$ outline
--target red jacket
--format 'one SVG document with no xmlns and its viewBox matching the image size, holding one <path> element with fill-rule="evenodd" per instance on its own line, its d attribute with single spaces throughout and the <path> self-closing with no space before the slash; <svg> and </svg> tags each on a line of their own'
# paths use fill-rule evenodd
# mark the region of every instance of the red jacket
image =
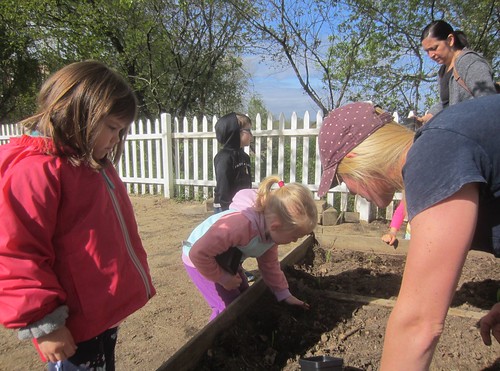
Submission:
<svg viewBox="0 0 500 371">
<path fill-rule="evenodd" d="M 2 220 L 0 224 L 0 323 L 9 328 L 21 328 L 41 319 L 63 304 L 70 308 L 66 324 L 77 343 L 90 339 L 121 321 L 144 305 L 155 293 L 150 277 L 146 254 L 139 236 L 131 203 L 125 188 L 112 164 L 99 172 L 83 165 L 75 167 L 63 158 L 51 155 L 52 142 L 39 137 L 24 136 L 11 139 L 11 143 L 0 146 L 0 213 Z"/>
</svg>

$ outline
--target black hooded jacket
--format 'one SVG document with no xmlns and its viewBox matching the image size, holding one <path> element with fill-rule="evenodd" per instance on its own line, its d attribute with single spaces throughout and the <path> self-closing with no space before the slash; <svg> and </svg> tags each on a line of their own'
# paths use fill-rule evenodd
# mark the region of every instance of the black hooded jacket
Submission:
<svg viewBox="0 0 500 371">
<path fill-rule="evenodd" d="M 240 133 L 240 127 L 235 113 L 230 113 L 220 118 L 215 125 L 216 138 L 223 147 L 217 154 L 214 159 L 216 182 L 214 201 L 214 206 L 220 204 L 222 210 L 227 210 L 235 194 L 240 190 L 252 187 L 251 166 L 249 155 L 241 148 Z"/>
</svg>

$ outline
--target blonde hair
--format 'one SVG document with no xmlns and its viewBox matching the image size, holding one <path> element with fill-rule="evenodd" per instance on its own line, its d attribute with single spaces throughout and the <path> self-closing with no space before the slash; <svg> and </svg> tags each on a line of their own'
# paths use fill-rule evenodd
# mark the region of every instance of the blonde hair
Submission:
<svg viewBox="0 0 500 371">
<path fill-rule="evenodd" d="M 242 128 L 250 127 L 252 126 L 252 122 L 250 118 L 247 116 L 243 114 L 239 113 L 235 113 L 237 118 L 238 123 L 241 129 Z"/>
<path fill-rule="evenodd" d="M 137 111 L 137 100 L 135 94 L 126 82 L 119 74 L 102 63 L 95 61 L 86 61 L 73 63 L 64 67 L 49 77 L 42 87 L 38 96 L 38 109 L 36 114 L 19 123 L 30 131 L 38 131 L 41 135 L 51 138 L 55 145 L 57 155 L 67 157 L 71 163 L 77 166 L 83 162 L 95 169 L 100 169 L 104 164 L 93 159 L 93 151 L 96 139 L 101 132 L 103 120 L 108 116 L 112 116 L 130 124 L 134 121 Z M 129 126 L 128 125 L 120 131 L 120 141 L 113 149 L 109 156 L 111 161 L 116 164 L 122 154 L 124 142 Z"/>
<path fill-rule="evenodd" d="M 269 176 L 260 183 L 255 204 L 255 209 L 266 214 L 273 214 L 277 216 L 286 228 L 298 227 L 312 232 L 317 224 L 318 211 L 311 192 L 306 186 L 298 183 L 289 183 L 272 190 L 273 185 L 280 182 L 279 176 Z"/>
<path fill-rule="evenodd" d="M 384 125 L 373 133 L 356 147 L 352 151 L 357 156 L 349 157 L 345 156 L 339 164 L 337 172 L 340 176 L 348 176 L 352 178 L 356 181 L 366 185 L 371 180 L 382 180 L 387 182 L 392 185 L 397 189 L 403 190 L 403 182 L 402 177 L 399 173 L 396 177 L 390 175 L 395 167 L 400 166 L 403 156 L 413 142 L 414 132 L 393 121 Z"/>
</svg>

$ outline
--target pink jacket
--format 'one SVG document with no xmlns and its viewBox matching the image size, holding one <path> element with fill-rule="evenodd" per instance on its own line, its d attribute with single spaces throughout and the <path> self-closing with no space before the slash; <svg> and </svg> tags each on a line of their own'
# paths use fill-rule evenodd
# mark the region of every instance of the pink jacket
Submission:
<svg viewBox="0 0 500 371">
<path fill-rule="evenodd" d="M 11 143 L 0 146 L 0 214 L 2 218 L 0 225 L 0 323 L 9 328 L 21 328 L 43 319 L 65 304 L 69 309 L 69 315 L 65 322 L 76 342 L 87 340 L 106 330 L 143 306 L 155 293 L 151 280 L 145 251 L 139 236 L 132 206 L 125 188 L 112 164 L 98 172 L 83 165 L 76 167 L 64 159 L 50 154 L 53 149 L 52 142 L 45 138 L 25 136 L 11 139 Z"/>
<path fill-rule="evenodd" d="M 291 296 L 288 283 L 280 265 L 278 253 L 278 246 L 266 234 L 264 215 L 255 211 L 252 206 L 255 201 L 256 191 L 252 189 L 246 189 L 238 192 L 233 199 L 229 211 L 213 215 L 196 227 L 188 238 L 183 244 L 183 262 L 189 266 L 197 268 L 201 274 L 209 280 L 223 284 L 231 275 L 224 271 L 215 260 L 215 256 L 224 252 L 232 246 L 236 246 L 243 252 L 243 260 L 250 256 L 256 258 L 262 278 L 268 287 L 272 290 L 278 301 L 283 300 Z"/>
</svg>

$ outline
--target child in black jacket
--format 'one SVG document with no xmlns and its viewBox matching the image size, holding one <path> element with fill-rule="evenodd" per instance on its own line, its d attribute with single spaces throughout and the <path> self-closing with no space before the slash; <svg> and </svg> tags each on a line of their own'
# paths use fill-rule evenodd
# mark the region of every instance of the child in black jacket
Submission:
<svg viewBox="0 0 500 371">
<path fill-rule="evenodd" d="M 216 183 L 214 198 L 214 213 L 227 210 L 234 196 L 238 191 L 243 189 L 252 188 L 252 182 L 250 158 L 243 148 L 249 145 L 253 137 L 251 131 L 252 124 L 250 118 L 245 115 L 232 112 L 220 118 L 215 125 L 216 136 L 219 143 L 223 146 L 215 156 L 214 160 Z"/>
</svg>

